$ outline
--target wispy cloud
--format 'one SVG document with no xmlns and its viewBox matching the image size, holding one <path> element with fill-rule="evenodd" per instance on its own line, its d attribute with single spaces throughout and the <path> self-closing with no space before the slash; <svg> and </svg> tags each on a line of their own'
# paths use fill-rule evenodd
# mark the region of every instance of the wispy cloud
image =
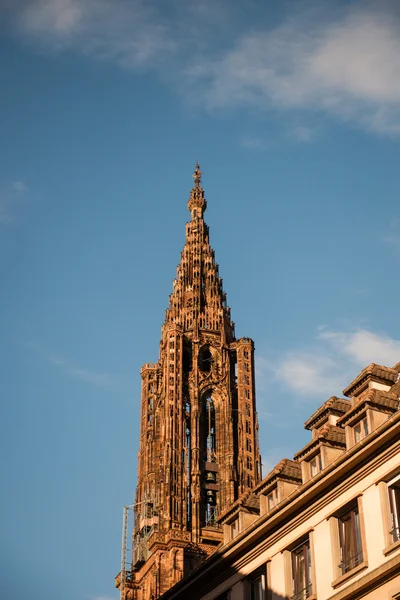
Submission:
<svg viewBox="0 0 400 600">
<path fill-rule="evenodd" d="M 385 365 L 392 366 L 400 361 L 400 340 L 393 338 L 386 334 L 374 332 L 366 329 L 357 329 L 349 331 L 336 331 L 325 329 L 320 329 L 309 347 L 297 350 L 289 350 L 284 355 L 268 361 L 262 358 L 258 358 L 257 377 L 257 384 L 261 378 L 261 389 L 266 388 L 266 382 L 272 378 L 275 383 L 279 382 L 283 388 L 292 392 L 298 397 L 319 397 L 340 394 L 343 389 L 356 375 L 358 371 L 372 362 Z"/>
<path fill-rule="evenodd" d="M 382 238 L 383 242 L 393 247 L 400 252 L 400 218 L 393 218 L 390 223 L 387 231 L 383 234 Z"/>
<path fill-rule="evenodd" d="M 19 1 L 14 9 L 14 26 L 18 33 L 46 48 L 50 48 L 56 51 L 65 50 L 73 50 L 95 58 L 112 61 L 123 67 L 130 68 L 150 67 L 174 50 L 175 43 L 168 30 L 168 23 L 149 1 L 138 0 L 33 0 L 27 3 Z"/>
<path fill-rule="evenodd" d="M 83 366 L 78 365 L 69 359 L 59 355 L 59 354 L 45 348 L 40 344 L 33 342 L 27 342 L 23 345 L 33 350 L 38 354 L 49 364 L 57 368 L 70 378 L 95 386 L 115 389 L 120 388 L 120 379 L 117 375 L 105 372 L 91 370 Z"/>
<path fill-rule="evenodd" d="M 377 3 L 354 2 L 346 9 L 329 10 L 310 5 L 307 11 L 301 2 L 301 11 L 288 17 L 284 23 L 272 30 L 253 30 L 242 35 L 232 48 L 213 60 L 199 64 L 193 74 L 204 83 L 205 101 L 212 108 L 249 107 L 261 109 L 322 111 L 346 121 L 353 121 L 375 132 L 390 134 L 400 134 L 400 11 L 397 5 L 385 1 Z"/>
<path fill-rule="evenodd" d="M 28 192 L 28 186 L 22 181 L 15 181 L 10 184 L 0 189 L 0 224 L 8 224 L 15 221 L 18 209 L 23 196 Z"/>
<path fill-rule="evenodd" d="M 305 143 L 312 140 L 315 133 L 313 121 L 322 114 L 353 123 L 374 132 L 392 135 L 400 134 L 400 5 L 392 0 L 360 0 L 345 4 L 336 0 L 324 4 L 311 0 L 287 4 L 292 9 L 282 15 L 280 24 L 267 28 L 257 24 L 266 22 L 268 7 L 255 8 L 255 3 L 250 1 L 240 6 L 231 0 L 203 0 L 197 3 L 169 0 L 164 3 L 142 0 L 16 0 L 10 5 L 14 30 L 20 35 L 44 48 L 73 51 L 96 59 L 112 61 L 121 67 L 131 69 L 155 69 L 160 76 L 178 89 L 186 101 L 200 103 L 204 109 L 215 110 L 228 108 L 276 112 L 283 115 L 291 112 L 300 122 L 292 128 L 291 137 Z M 265 148 L 262 139 L 250 138 L 243 145 L 253 148 Z M 263 16 L 258 22 L 256 14 Z"/>
</svg>

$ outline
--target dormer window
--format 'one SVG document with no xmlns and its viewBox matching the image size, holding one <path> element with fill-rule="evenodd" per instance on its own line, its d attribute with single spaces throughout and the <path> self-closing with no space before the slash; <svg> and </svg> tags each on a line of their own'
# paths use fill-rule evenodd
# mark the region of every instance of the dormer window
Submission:
<svg viewBox="0 0 400 600">
<path fill-rule="evenodd" d="M 322 469 L 322 460 L 321 455 L 319 452 L 317 455 L 313 457 L 310 461 L 310 473 L 311 477 L 313 477 L 319 473 Z"/>
<path fill-rule="evenodd" d="M 267 509 L 268 511 L 272 510 L 273 507 L 277 505 L 278 501 L 278 497 L 277 488 L 274 488 L 267 496 Z"/>
<path fill-rule="evenodd" d="M 231 523 L 230 528 L 230 535 L 231 539 L 233 539 L 240 533 L 240 529 L 239 518 L 237 518 Z"/>
<path fill-rule="evenodd" d="M 363 418 L 357 422 L 353 429 L 354 433 L 354 437 L 355 443 L 356 443 L 360 441 L 367 436 L 369 432 L 368 421 L 367 416 L 363 416 L 365 417 Z"/>
</svg>

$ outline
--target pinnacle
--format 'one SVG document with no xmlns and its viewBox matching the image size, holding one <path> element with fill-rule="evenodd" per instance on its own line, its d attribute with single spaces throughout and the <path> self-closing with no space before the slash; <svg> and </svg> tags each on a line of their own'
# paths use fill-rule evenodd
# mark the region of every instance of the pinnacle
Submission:
<svg viewBox="0 0 400 600">
<path fill-rule="evenodd" d="M 188 203 L 188 207 L 192 215 L 192 219 L 201 218 L 207 207 L 207 203 L 204 197 L 204 193 L 203 189 L 201 185 L 201 178 L 202 174 L 198 161 L 196 161 L 195 169 L 193 175 L 194 182 L 194 186 L 191 191 L 190 196 Z"/>
</svg>

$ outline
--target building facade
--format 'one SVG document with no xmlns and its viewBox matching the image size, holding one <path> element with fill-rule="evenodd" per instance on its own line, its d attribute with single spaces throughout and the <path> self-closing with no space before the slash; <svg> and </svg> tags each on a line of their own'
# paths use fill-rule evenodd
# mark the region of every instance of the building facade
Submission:
<svg viewBox="0 0 400 600">
<path fill-rule="evenodd" d="M 365 368 L 343 392 L 348 398 L 331 397 L 306 421 L 305 426 L 311 433 L 311 441 L 291 459 L 284 459 L 257 485 L 241 497 L 218 518 L 224 533 L 224 542 L 207 561 L 162 596 L 162 600 L 372 600 L 400 600 L 400 362 L 392 368 L 372 364 Z"/>
<path fill-rule="evenodd" d="M 258 425 L 255 401 L 254 344 L 250 338 L 236 339 L 234 329 L 214 254 L 209 242 L 209 230 L 204 220 L 206 202 L 201 182 L 201 172 L 197 163 L 188 205 L 192 220 L 186 225 L 186 239 L 161 333 L 159 360 L 156 364 L 145 364 L 141 369 L 142 383 L 137 492 L 134 507 L 133 557 L 131 567 L 122 567 L 117 583 L 123 597 L 141 600 L 157 598 L 196 567 L 222 543 L 223 535 L 218 516 L 261 480 L 261 466 L 258 443 Z"/>
<path fill-rule="evenodd" d="M 189 201 L 191 220 L 186 226 L 186 240 L 162 330 L 159 361 L 143 366 L 138 481 L 134 512 L 132 561 L 127 564 L 125 551 L 116 584 L 123 600 L 360 600 L 400 600 L 400 362 L 393 367 L 369 364 L 343 392 L 344 398 L 331 397 L 304 423 L 312 439 L 290 459 L 284 458 L 267 476 L 261 479 L 254 377 L 254 343 L 248 338 L 237 339 L 203 217 L 206 206 L 198 164 Z M 125 521 L 125 539 L 129 536 Z"/>
</svg>

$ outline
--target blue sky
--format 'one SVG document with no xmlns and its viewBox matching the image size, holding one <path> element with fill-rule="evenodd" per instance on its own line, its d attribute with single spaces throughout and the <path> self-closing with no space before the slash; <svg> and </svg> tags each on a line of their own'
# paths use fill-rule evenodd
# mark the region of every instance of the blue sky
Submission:
<svg viewBox="0 0 400 600">
<path fill-rule="evenodd" d="M 122 506 L 132 501 L 136 482 L 141 364 L 157 360 L 161 325 L 183 243 L 192 170 L 199 158 L 208 205 L 206 216 L 238 335 L 252 337 L 256 343 L 258 400 L 264 473 L 284 456 L 290 457 L 310 439 L 302 424 L 329 395 L 338 394 L 369 361 L 391 365 L 400 360 L 400 336 L 398 318 L 400 235 L 400 8 L 396 1 L 362 2 L 277 2 L 213 0 L 149 2 L 114 0 L 2 0 L 1 7 L 0 65 L 2 73 L 0 135 L 1 354 L 2 460 L 0 591 L 6 600 L 53 600 L 55 589 L 59 600 L 113 600 L 113 577 L 119 571 Z"/>
</svg>

